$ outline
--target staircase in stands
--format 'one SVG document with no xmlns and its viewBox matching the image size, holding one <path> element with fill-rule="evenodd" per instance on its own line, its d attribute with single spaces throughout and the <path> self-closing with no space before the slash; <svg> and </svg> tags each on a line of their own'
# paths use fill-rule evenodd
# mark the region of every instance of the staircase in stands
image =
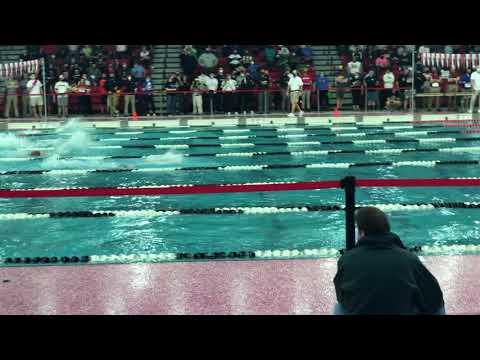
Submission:
<svg viewBox="0 0 480 360">
<path fill-rule="evenodd" d="M 26 45 L 4 45 L 0 47 L 0 62 L 1 64 L 17 62 L 26 49 Z M 0 80 L 0 93 L 3 94 L 5 87 L 5 79 Z"/>
<path fill-rule="evenodd" d="M 339 65 L 341 65 L 341 61 L 335 45 L 312 45 L 313 54 L 314 62 L 315 69 L 317 74 L 322 72 L 326 75 L 330 82 L 330 86 L 334 86 L 335 72 Z M 351 110 L 352 102 L 351 94 L 347 91 L 344 98 L 344 107 Z M 335 94 L 332 94 L 329 98 L 330 107 L 334 107 L 336 104 L 335 98 Z"/>
<path fill-rule="evenodd" d="M 151 78 L 155 90 L 163 90 L 166 82 L 168 78 L 172 73 L 181 71 L 180 58 L 181 51 L 183 47 L 182 45 L 155 45 L 153 51 L 153 66 Z M 165 113 L 166 109 L 166 103 L 165 94 L 155 96 L 155 103 L 157 114 Z"/>
</svg>

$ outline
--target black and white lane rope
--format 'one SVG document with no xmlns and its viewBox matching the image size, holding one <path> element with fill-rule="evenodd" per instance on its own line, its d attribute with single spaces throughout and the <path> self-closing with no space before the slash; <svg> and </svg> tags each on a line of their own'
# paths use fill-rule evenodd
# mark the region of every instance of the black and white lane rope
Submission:
<svg viewBox="0 0 480 360">
<path fill-rule="evenodd" d="M 67 256 L 53 256 L 49 257 L 45 256 L 27 257 L 8 257 L 3 259 L 3 265 L 18 265 L 23 266 L 27 265 L 88 264 L 119 264 L 142 263 L 157 263 L 181 261 L 224 260 L 271 260 L 336 258 L 345 252 L 334 248 L 322 247 L 324 248 L 298 249 L 276 249 L 249 251 L 232 251 L 202 252 L 191 253 L 185 252 L 176 253 L 172 252 L 107 255 Z M 457 255 L 476 254 L 480 254 L 480 245 L 476 244 L 461 244 L 457 245 L 428 245 L 416 246 L 408 250 L 415 252 L 420 256 Z"/>
<path fill-rule="evenodd" d="M 153 168 L 155 167 L 145 168 L 126 168 L 104 169 L 67 169 L 45 170 L 22 170 L 6 171 L 0 172 L 0 176 L 17 175 L 85 175 L 93 173 L 124 173 L 128 172 L 135 173 L 156 173 L 161 172 L 184 171 L 241 171 L 264 170 L 303 168 L 309 169 L 330 168 L 330 169 L 337 168 L 372 167 L 397 167 L 406 166 L 429 167 L 459 165 L 479 165 L 480 161 L 476 160 L 453 160 L 449 161 L 435 160 L 430 161 L 400 161 L 394 162 L 390 161 L 380 162 L 350 163 L 323 163 L 301 164 L 271 164 L 249 165 L 216 166 L 196 167 L 183 167 L 177 168 L 173 167 Z"/>
<path fill-rule="evenodd" d="M 204 148 L 208 147 L 219 148 L 240 148 L 263 147 L 301 147 L 310 146 L 333 145 L 368 145 L 377 144 L 400 143 L 442 143 L 465 142 L 471 142 L 480 141 L 480 137 L 467 137 L 463 138 L 418 138 L 396 139 L 374 139 L 356 140 L 334 141 L 304 141 L 284 142 L 262 143 L 225 143 L 213 144 L 209 143 L 205 144 L 138 144 L 116 145 L 94 145 L 88 146 L 88 149 L 141 149 L 145 150 L 158 149 L 174 149 L 178 150 L 185 149 Z M 55 147 L 36 147 L 24 149 L 27 151 L 54 151 Z"/>
<path fill-rule="evenodd" d="M 253 215 L 274 214 L 339 211 L 344 210 L 344 204 L 327 204 L 323 205 L 283 206 L 259 207 L 227 207 L 205 208 L 177 209 L 168 208 L 164 209 L 138 210 L 106 210 L 84 211 L 74 211 L 39 213 L 12 213 L 0 214 L 0 221 L 15 220 L 55 219 L 76 218 L 91 218 L 114 217 L 136 218 L 147 217 L 158 217 L 180 215 Z M 480 202 L 434 202 L 432 203 L 417 203 L 409 204 L 405 203 L 391 204 L 358 204 L 357 208 L 368 206 L 374 206 L 386 212 L 403 211 L 428 211 L 441 208 L 454 209 L 480 209 Z"/>
</svg>

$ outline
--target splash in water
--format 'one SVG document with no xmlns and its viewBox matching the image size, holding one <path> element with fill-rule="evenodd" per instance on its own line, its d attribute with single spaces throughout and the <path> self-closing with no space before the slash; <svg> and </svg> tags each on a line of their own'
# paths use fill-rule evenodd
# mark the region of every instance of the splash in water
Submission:
<svg viewBox="0 0 480 360">
<path fill-rule="evenodd" d="M 172 150 L 169 151 L 163 154 L 155 155 L 151 155 L 145 158 L 145 161 L 151 163 L 153 162 L 159 164 L 157 165 L 168 164 L 178 164 L 182 162 L 183 160 L 183 155 L 179 153 Z"/>
</svg>

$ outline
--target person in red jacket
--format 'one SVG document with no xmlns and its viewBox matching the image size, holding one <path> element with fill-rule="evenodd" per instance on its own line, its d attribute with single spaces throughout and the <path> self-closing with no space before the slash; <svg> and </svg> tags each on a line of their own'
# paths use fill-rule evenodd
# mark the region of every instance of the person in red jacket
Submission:
<svg viewBox="0 0 480 360">
<path fill-rule="evenodd" d="M 301 77 L 303 84 L 303 88 L 302 101 L 304 105 L 304 111 L 310 111 L 311 109 L 311 102 L 310 102 L 313 83 L 313 79 L 310 74 L 309 70 L 304 70 L 302 73 Z"/>
</svg>

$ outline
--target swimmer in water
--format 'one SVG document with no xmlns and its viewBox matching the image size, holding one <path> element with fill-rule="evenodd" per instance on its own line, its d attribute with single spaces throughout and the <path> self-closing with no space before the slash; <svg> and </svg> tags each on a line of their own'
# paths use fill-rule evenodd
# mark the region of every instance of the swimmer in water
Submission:
<svg viewBox="0 0 480 360">
<path fill-rule="evenodd" d="M 40 157 L 42 155 L 40 151 L 38 150 L 33 150 L 32 152 L 31 150 L 30 156 L 35 157 Z"/>
</svg>

